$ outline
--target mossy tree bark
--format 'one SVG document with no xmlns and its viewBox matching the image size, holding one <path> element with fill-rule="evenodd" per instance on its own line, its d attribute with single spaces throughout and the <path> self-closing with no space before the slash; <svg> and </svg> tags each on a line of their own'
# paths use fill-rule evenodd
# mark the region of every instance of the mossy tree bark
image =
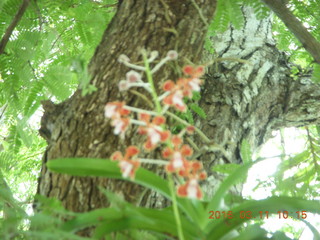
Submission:
<svg viewBox="0 0 320 240">
<path fill-rule="evenodd" d="M 196 126 L 200 127 L 215 143 L 212 151 L 205 152 L 200 157 L 205 163 L 207 169 L 214 165 L 232 162 L 242 162 L 240 154 L 241 143 L 245 138 L 250 144 L 252 151 L 257 150 L 271 135 L 272 131 L 285 127 L 296 127 L 320 123 L 320 102 L 320 90 L 319 85 L 312 82 L 309 75 L 297 76 L 297 81 L 291 77 L 290 66 L 285 55 L 276 48 L 276 44 L 272 36 L 272 15 L 268 18 L 261 20 L 256 19 L 252 8 L 244 7 L 243 12 L 245 19 L 244 27 L 238 30 L 231 27 L 225 32 L 211 38 L 215 52 L 215 56 L 206 55 L 209 60 L 215 58 L 218 62 L 209 68 L 201 99 L 199 103 L 208 115 L 207 119 L 198 119 Z M 213 195 L 223 177 L 213 172 L 206 186 L 206 192 Z M 241 186 L 233 190 L 237 195 L 241 190 Z M 239 59 L 247 61 L 247 63 L 242 63 Z"/>
</svg>

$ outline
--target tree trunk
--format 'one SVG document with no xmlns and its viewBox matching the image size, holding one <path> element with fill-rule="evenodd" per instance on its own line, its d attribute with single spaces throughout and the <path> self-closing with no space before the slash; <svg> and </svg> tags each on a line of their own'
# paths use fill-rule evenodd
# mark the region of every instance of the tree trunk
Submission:
<svg viewBox="0 0 320 240">
<path fill-rule="evenodd" d="M 199 118 L 196 124 L 215 143 L 212 151 L 207 151 L 199 157 L 205 162 L 206 170 L 217 164 L 231 163 L 241 163 L 240 149 L 242 141 L 246 139 L 250 144 L 252 151 L 257 150 L 271 135 L 272 131 L 280 128 L 293 126 L 297 127 L 320 122 L 319 103 L 320 92 L 319 85 L 315 84 L 310 80 L 310 76 L 302 76 L 296 81 L 290 75 L 290 70 L 285 54 L 280 52 L 276 47 L 272 35 L 271 23 L 272 17 L 261 20 L 257 20 L 252 8 L 243 7 L 245 23 L 242 29 L 237 30 L 231 27 L 227 31 L 212 38 L 213 46 L 216 56 L 206 56 L 209 60 L 216 57 L 218 63 L 209 68 L 201 100 L 199 104 L 207 114 L 207 119 L 203 120 Z M 205 186 L 206 194 L 213 195 L 223 178 L 216 173 L 212 173 Z M 232 190 L 238 195 L 241 190 L 241 185 Z M 248 61 L 248 63 L 240 63 L 239 59 Z"/>
<path fill-rule="evenodd" d="M 98 186 L 123 195 L 126 200 L 137 203 L 142 201 L 140 195 L 143 190 L 140 186 L 123 181 L 100 178 L 82 178 L 52 173 L 48 171 L 45 165 L 48 160 L 63 157 L 86 157 L 109 158 L 111 154 L 117 150 L 124 150 L 125 146 L 141 143 L 141 138 L 135 135 L 133 130 L 128 132 L 126 138 L 122 140 L 113 134 L 109 122 L 104 116 L 104 107 L 107 102 L 124 99 L 128 105 L 139 107 L 145 107 L 143 101 L 132 94 L 118 93 L 118 83 L 130 69 L 120 64 L 117 60 L 120 54 L 125 54 L 134 62 L 141 61 L 140 49 L 146 49 L 150 51 L 157 50 L 162 58 L 168 51 L 174 49 L 184 58 L 194 62 L 199 62 L 202 50 L 208 23 L 213 16 L 216 4 L 216 0 L 204 0 L 191 2 L 182 0 L 159 0 L 155 1 L 141 0 L 126 0 L 119 4 L 118 10 L 103 36 L 101 43 L 97 48 L 89 67 L 92 78 L 91 82 L 98 90 L 92 94 L 82 97 L 79 90 L 70 99 L 60 104 L 55 105 L 48 101 L 43 104 L 45 112 L 41 122 L 40 134 L 48 140 L 48 146 L 44 155 L 41 176 L 39 180 L 38 194 L 59 199 L 68 210 L 82 212 L 101 207 L 107 206 L 107 201 L 104 195 L 99 191 Z M 162 82 L 173 76 L 172 69 L 165 67 L 156 76 L 156 85 L 160 88 Z M 158 200 L 147 196 L 140 204 L 154 206 Z"/>
</svg>

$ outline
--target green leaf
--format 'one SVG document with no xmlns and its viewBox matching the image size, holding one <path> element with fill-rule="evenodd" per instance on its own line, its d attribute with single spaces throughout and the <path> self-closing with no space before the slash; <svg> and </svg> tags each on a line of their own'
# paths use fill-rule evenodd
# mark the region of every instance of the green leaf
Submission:
<svg viewBox="0 0 320 240">
<path fill-rule="evenodd" d="M 242 8 L 243 6 L 242 1 L 236 0 L 232 0 L 234 1 L 230 1 L 228 7 L 229 9 L 230 19 L 232 23 L 232 24 L 236 29 L 240 29 L 243 25 L 244 21 L 244 17 L 242 12 Z"/>
<path fill-rule="evenodd" d="M 282 172 L 300 164 L 305 161 L 310 157 L 310 150 L 308 149 L 296 155 L 295 156 L 285 160 L 281 162 L 278 168 L 278 171 L 282 171 Z"/>
<path fill-rule="evenodd" d="M 100 224 L 100 226 L 96 227 L 94 236 L 92 236 L 96 239 L 104 239 L 106 235 L 110 234 L 111 233 L 129 229 L 132 230 L 133 228 L 130 219 L 126 218 L 123 219 L 108 221 L 103 222 L 105 223 Z"/>
<path fill-rule="evenodd" d="M 254 12 L 256 15 L 257 19 L 263 19 L 269 16 L 270 12 L 269 8 L 264 5 L 261 1 L 257 0 L 244 0 L 244 3 L 254 8 Z"/>
<path fill-rule="evenodd" d="M 224 197 L 228 191 L 233 185 L 243 181 L 246 179 L 249 169 L 256 163 L 261 161 L 262 160 L 254 162 L 253 162 L 242 165 L 238 168 L 222 182 L 219 188 L 207 206 L 206 211 L 206 212 L 210 211 L 214 209 L 218 209 L 222 202 Z"/>
<path fill-rule="evenodd" d="M 252 162 L 252 158 L 251 147 L 248 141 L 246 140 L 248 139 L 243 139 L 241 145 L 241 147 L 240 151 L 241 157 L 244 163 L 247 163 Z"/>
<path fill-rule="evenodd" d="M 123 217 L 123 213 L 120 209 L 112 208 L 102 208 L 104 209 L 99 209 L 84 213 L 78 213 L 73 219 L 66 222 L 62 225 L 62 229 L 65 231 L 71 231 L 75 232 L 90 226 L 95 226 L 107 220 L 118 220 L 122 218 Z"/>
<path fill-rule="evenodd" d="M 187 105 L 197 114 L 201 117 L 201 118 L 206 119 L 207 116 L 204 110 L 198 105 L 194 103 L 189 104 L 191 105 Z"/>
<path fill-rule="evenodd" d="M 38 105 L 36 109 L 32 109 L 32 106 L 37 104 L 37 101 L 38 103 L 40 99 L 38 95 L 42 91 L 44 83 L 42 82 L 44 81 L 36 81 L 34 82 L 30 82 L 30 85 L 32 85 L 32 87 L 30 87 L 30 89 L 24 108 L 24 115 L 31 116 L 39 106 Z"/>
<path fill-rule="evenodd" d="M 243 230 L 240 234 L 240 235 L 232 239 L 235 240 L 244 240 L 242 239 L 250 240 L 263 239 L 267 237 L 268 232 L 259 225 L 261 224 L 253 224 L 255 225 L 250 225 Z"/>
<path fill-rule="evenodd" d="M 145 169 L 141 168 L 138 169 L 134 180 L 128 179 L 124 179 L 122 176 L 117 162 L 111 161 L 107 159 L 85 158 L 61 158 L 48 161 L 47 166 L 51 171 L 55 172 L 68 174 L 76 176 L 98 176 L 125 180 L 134 182 L 158 192 L 170 200 L 171 200 L 170 192 L 167 181 L 166 181 L 157 175 Z M 200 215 L 198 211 L 194 208 L 189 200 L 184 198 L 177 198 L 178 205 L 191 219 L 198 220 Z"/>
<path fill-rule="evenodd" d="M 183 115 L 188 123 L 192 124 L 193 126 L 194 122 L 194 119 L 192 114 L 190 110 L 188 108 L 187 110 L 184 114 L 183 112 Z"/>
<path fill-rule="evenodd" d="M 75 232 L 91 226 L 97 226 L 95 233 L 95 237 L 99 239 L 112 232 L 123 230 L 135 229 L 155 231 L 161 233 L 169 233 L 177 237 L 177 228 L 173 213 L 171 208 L 163 209 L 149 209 L 133 206 L 128 204 L 125 208 L 121 209 L 109 208 L 98 209 L 87 213 L 78 214 L 74 219 L 70 220 L 63 224 L 62 229 L 66 231 L 70 231 Z M 180 215 L 183 230 L 186 238 L 189 239 L 194 239 L 198 236 L 203 235 L 197 225 L 192 223 L 186 218 Z"/>
<path fill-rule="evenodd" d="M 117 209 L 120 209 L 129 204 L 126 202 L 122 194 L 118 194 L 111 191 L 103 188 L 99 186 L 99 191 L 100 191 L 105 194 L 111 207 L 113 207 Z"/>
<path fill-rule="evenodd" d="M 214 171 L 225 174 L 230 174 L 232 173 L 241 166 L 241 165 L 233 163 L 229 163 L 231 164 L 226 164 L 216 165 L 212 167 L 212 171 Z"/>
<path fill-rule="evenodd" d="M 312 233 L 313 233 L 314 237 L 313 239 L 320 239 L 320 234 L 319 232 L 314 226 L 304 219 L 301 219 L 301 221 L 302 221 L 308 226 Z"/>
<path fill-rule="evenodd" d="M 102 176 L 112 178 L 123 179 L 117 162 L 107 159 L 85 158 L 61 158 L 48 161 L 47 165 L 50 170 L 56 172 L 70 174 L 76 176 Z M 156 190 L 165 196 L 170 198 L 170 193 L 167 182 L 155 174 L 149 171 L 142 168 L 139 168 L 136 173 L 136 176 L 134 182 L 138 183 L 152 189 Z M 129 178 L 125 180 L 131 181 Z"/>
<path fill-rule="evenodd" d="M 200 92 L 198 92 L 194 91 L 192 96 L 192 100 L 197 101 L 199 101 L 201 99 L 201 95 Z"/>
<path fill-rule="evenodd" d="M 70 96 L 71 92 L 70 85 L 66 84 L 73 78 L 73 74 L 69 69 L 69 68 L 64 66 L 52 65 L 48 70 L 46 73 L 46 77 L 44 83 L 47 88 L 54 96 L 60 100 L 64 100 L 68 97 Z"/>
<path fill-rule="evenodd" d="M 26 125 L 26 120 L 24 119 L 19 121 L 18 120 L 17 128 L 17 132 L 22 140 L 23 140 L 24 144 L 28 147 L 30 147 L 32 144 L 32 138 L 29 133 L 27 129 L 28 129 Z"/>
</svg>

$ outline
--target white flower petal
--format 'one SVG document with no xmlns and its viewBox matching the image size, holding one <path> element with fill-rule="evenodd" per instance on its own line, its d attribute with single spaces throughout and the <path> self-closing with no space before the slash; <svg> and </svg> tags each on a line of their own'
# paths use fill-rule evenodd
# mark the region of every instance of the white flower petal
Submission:
<svg viewBox="0 0 320 240">
<path fill-rule="evenodd" d="M 183 97 L 182 93 L 178 92 L 176 92 L 173 96 L 172 100 L 174 104 L 179 106 L 183 106 L 185 105 L 183 101 Z"/>
<path fill-rule="evenodd" d="M 173 157 L 173 167 L 176 168 L 181 168 L 183 166 L 183 162 L 181 153 L 179 152 L 174 152 Z"/>
<path fill-rule="evenodd" d="M 118 85 L 120 91 L 124 91 L 128 89 L 129 89 L 129 83 L 125 80 L 121 80 Z"/>
<path fill-rule="evenodd" d="M 116 107 L 115 105 L 107 104 L 105 108 L 105 117 L 110 118 L 112 118 L 116 113 Z"/>
<path fill-rule="evenodd" d="M 190 181 L 187 188 L 187 194 L 189 198 L 197 198 L 198 185 L 197 180 L 194 179 L 190 180 Z"/>
<path fill-rule="evenodd" d="M 126 178 L 129 177 L 131 172 L 133 168 L 133 165 L 126 161 L 121 161 L 120 163 L 120 167 L 122 171 L 122 176 Z"/>
<path fill-rule="evenodd" d="M 196 81 L 194 81 L 194 78 L 193 80 L 189 82 L 189 86 L 190 85 L 192 90 L 195 91 L 199 92 L 200 91 L 200 87 L 198 82 Z"/>
<path fill-rule="evenodd" d="M 112 123 L 112 124 L 115 128 L 114 129 L 114 133 L 115 135 L 119 135 L 122 131 L 123 125 L 124 125 L 123 121 L 120 120 L 122 119 L 115 119 Z"/>
<path fill-rule="evenodd" d="M 161 139 L 161 135 L 155 130 L 156 129 L 150 128 L 148 130 L 148 135 L 150 138 L 152 145 L 154 145 L 158 143 L 158 141 L 159 143 Z"/>
</svg>

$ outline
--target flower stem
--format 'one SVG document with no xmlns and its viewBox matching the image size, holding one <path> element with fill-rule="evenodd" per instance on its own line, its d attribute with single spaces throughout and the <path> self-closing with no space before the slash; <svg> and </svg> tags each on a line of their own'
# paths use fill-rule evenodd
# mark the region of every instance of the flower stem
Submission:
<svg viewBox="0 0 320 240">
<path fill-rule="evenodd" d="M 145 71 L 147 78 L 148 81 L 150 85 L 151 90 L 151 94 L 156 107 L 156 110 L 158 114 L 162 114 L 162 107 L 155 88 L 153 80 L 152 74 L 162 66 L 164 62 L 168 60 L 169 59 L 165 59 L 156 66 L 155 69 L 151 70 L 149 64 L 149 62 L 147 56 L 146 51 L 143 51 L 142 53 L 145 66 Z M 178 208 L 175 190 L 174 183 L 172 176 L 169 172 L 168 174 L 169 186 L 171 194 L 172 199 L 172 203 L 174 214 L 175 219 L 177 227 L 178 234 L 179 240 L 184 240 L 184 236 L 183 234 L 181 221 Z"/>
<path fill-rule="evenodd" d="M 162 108 L 159 100 L 158 99 L 157 93 L 155 88 L 152 76 L 152 74 L 147 57 L 146 53 L 144 50 L 143 53 L 142 53 L 145 66 L 145 72 L 149 83 L 151 88 L 151 93 L 153 98 L 154 104 L 155 102 L 157 112 L 160 114 L 162 112 Z"/>
<path fill-rule="evenodd" d="M 145 113 L 151 115 L 156 116 L 159 114 L 156 112 L 150 111 L 138 108 L 133 107 L 131 106 L 125 105 L 124 108 L 131 111 L 139 113 Z"/>
<path fill-rule="evenodd" d="M 168 163 L 168 161 L 156 159 L 149 159 L 139 158 L 139 162 L 142 163 L 146 163 L 158 165 L 167 165 Z"/>
<path fill-rule="evenodd" d="M 175 191 L 174 184 L 172 176 L 173 175 L 169 173 L 168 176 L 169 183 L 169 187 L 171 192 L 172 199 L 172 203 L 174 214 L 175 219 L 177 226 L 178 233 L 179 239 L 180 240 L 184 240 L 184 236 L 183 234 L 181 220 L 179 215 L 179 211 L 178 209 L 176 196 Z"/>
</svg>

